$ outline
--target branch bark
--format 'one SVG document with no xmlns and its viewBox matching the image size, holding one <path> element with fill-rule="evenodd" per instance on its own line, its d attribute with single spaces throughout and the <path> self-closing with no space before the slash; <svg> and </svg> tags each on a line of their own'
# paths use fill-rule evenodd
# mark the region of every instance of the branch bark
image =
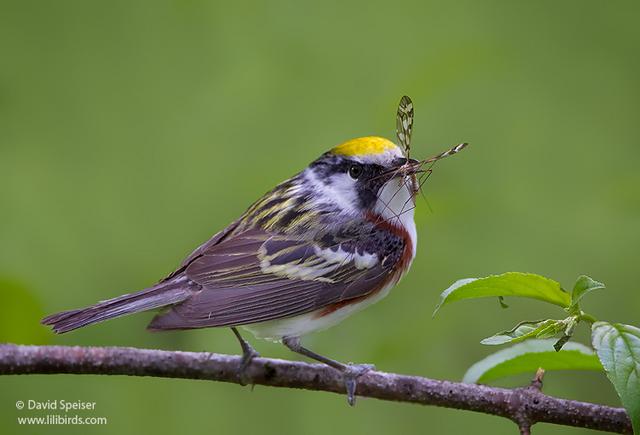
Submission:
<svg viewBox="0 0 640 435">
<path fill-rule="evenodd" d="M 541 373 L 539 372 L 530 386 L 513 389 L 495 388 L 482 385 L 467 384 L 374 371 L 370 371 L 358 379 L 357 396 L 475 411 L 509 418 L 517 424 L 523 433 L 527 433 L 533 423 L 542 422 L 620 433 L 632 433 L 630 420 L 624 409 L 552 397 L 541 393 Z M 23 346 L 3 343 L 0 347 L 0 375 L 41 374 L 88 374 L 148 376 L 207 380 L 238 383 L 237 373 L 242 357 L 217 354 L 110 347 Z M 246 372 L 249 379 L 257 385 L 324 391 L 345 394 L 342 378 L 336 370 L 324 365 L 264 358 L 255 358 Z"/>
</svg>

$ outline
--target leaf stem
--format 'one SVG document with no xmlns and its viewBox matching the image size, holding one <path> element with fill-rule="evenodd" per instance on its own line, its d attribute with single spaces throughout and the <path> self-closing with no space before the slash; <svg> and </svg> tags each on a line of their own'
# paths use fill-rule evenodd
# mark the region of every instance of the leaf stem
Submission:
<svg viewBox="0 0 640 435">
<path fill-rule="evenodd" d="M 579 320 L 582 320 L 587 322 L 591 324 L 595 323 L 597 320 L 596 318 L 591 315 L 584 312 L 580 312 L 579 317 L 578 315 Z"/>
</svg>

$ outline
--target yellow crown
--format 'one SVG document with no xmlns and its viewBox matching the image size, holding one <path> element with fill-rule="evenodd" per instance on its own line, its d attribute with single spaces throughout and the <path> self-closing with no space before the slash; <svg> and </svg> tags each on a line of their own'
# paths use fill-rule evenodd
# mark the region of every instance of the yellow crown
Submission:
<svg viewBox="0 0 640 435">
<path fill-rule="evenodd" d="M 349 156 L 360 156 L 380 154 L 398 148 L 393 142 L 381 137 L 370 136 L 368 137 L 364 137 L 352 139 L 337 146 L 332 149 L 331 153 L 338 155 Z"/>
</svg>

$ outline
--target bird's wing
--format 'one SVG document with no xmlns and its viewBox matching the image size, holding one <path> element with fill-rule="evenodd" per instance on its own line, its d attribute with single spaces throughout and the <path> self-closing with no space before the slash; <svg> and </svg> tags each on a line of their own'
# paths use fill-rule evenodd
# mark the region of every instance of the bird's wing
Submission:
<svg viewBox="0 0 640 435">
<path fill-rule="evenodd" d="M 228 237 L 205 250 L 186 267 L 184 275 L 202 287 L 190 298 L 155 318 L 149 328 L 156 329 L 171 329 L 242 325 L 308 313 L 337 303 L 364 296 L 384 287 L 394 266 L 393 262 L 378 257 L 356 241 L 343 239 L 340 243 L 326 236 L 319 240 L 302 240 L 268 232 L 258 228 L 253 228 Z"/>
<path fill-rule="evenodd" d="M 413 104 L 411 100 L 408 96 L 403 96 L 399 103 L 396 119 L 396 134 L 399 142 L 404 152 L 406 158 L 410 158 L 410 151 L 414 113 Z"/>
</svg>

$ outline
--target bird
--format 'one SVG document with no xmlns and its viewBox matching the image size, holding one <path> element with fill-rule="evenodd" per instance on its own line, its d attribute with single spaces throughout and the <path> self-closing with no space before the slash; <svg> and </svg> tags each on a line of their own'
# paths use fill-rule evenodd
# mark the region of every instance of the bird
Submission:
<svg viewBox="0 0 640 435">
<path fill-rule="evenodd" d="M 399 145 L 379 136 L 358 137 L 339 144 L 323 154 L 298 173 L 279 184 L 251 205 L 240 217 L 196 249 L 170 274 L 151 287 L 99 302 L 89 307 L 60 312 L 44 318 L 42 323 L 51 327 L 55 333 L 63 333 L 120 316 L 151 310 L 159 310 L 148 326 L 149 330 L 160 331 L 215 327 L 229 327 L 237 338 L 243 353 L 238 375 L 242 385 L 247 383 L 246 370 L 258 353 L 240 333 L 238 327 L 250 331 L 256 338 L 280 342 L 294 352 L 328 365 L 342 374 L 349 404 L 354 405 L 358 378 L 374 367 L 366 364 L 346 364 L 319 354 L 303 346 L 301 338 L 313 332 L 325 329 L 385 297 L 409 269 L 416 254 L 417 232 L 414 217 L 416 196 L 420 189 L 419 175 L 430 174 L 425 165 L 456 153 L 465 147 L 465 142 L 429 159 L 417 160 L 409 156 L 414 114 L 412 99 L 404 95 L 396 113 L 396 133 Z"/>
</svg>

